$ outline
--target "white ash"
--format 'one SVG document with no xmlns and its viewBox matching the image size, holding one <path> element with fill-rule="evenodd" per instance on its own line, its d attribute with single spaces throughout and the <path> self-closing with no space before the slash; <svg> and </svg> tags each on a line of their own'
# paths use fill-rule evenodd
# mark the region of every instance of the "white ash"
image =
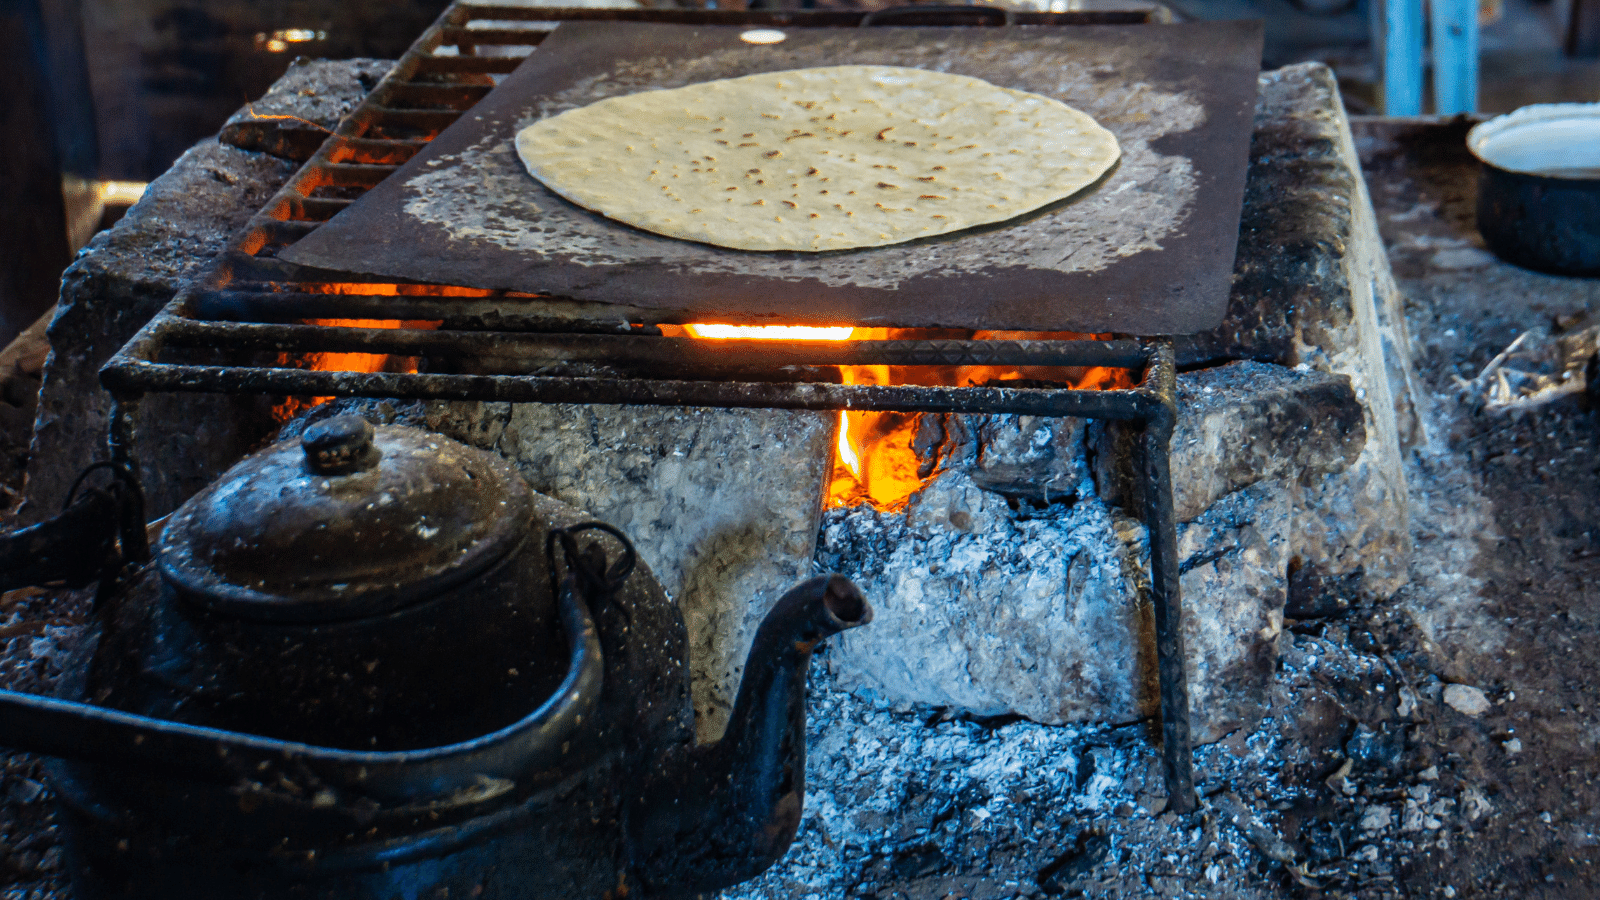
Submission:
<svg viewBox="0 0 1600 900">
<path fill-rule="evenodd" d="M 841 636 L 831 667 L 845 685 L 876 691 L 887 699 L 951 707 L 976 716 L 1019 715 L 1044 723 L 1128 723 L 1154 714 L 1157 701 L 1152 613 L 1147 573 L 1147 535 L 1142 523 L 1095 496 L 1095 486 L 1086 474 L 1061 503 L 1045 504 L 982 490 L 960 460 L 945 460 L 945 468 L 899 512 L 881 512 L 865 506 L 827 512 L 819 540 L 817 565 L 855 578 L 878 609 L 873 625 Z M 1194 734 L 1207 742 L 1258 721 L 1283 619 L 1288 561 L 1289 498 L 1279 481 L 1264 481 L 1228 495 L 1179 530 L 1178 540 Z"/>
<path fill-rule="evenodd" d="M 1459 712 L 1470 717 L 1478 717 L 1487 712 L 1492 704 L 1481 689 L 1469 685 L 1451 684 L 1443 688 L 1442 697 L 1447 705 Z"/>
<path fill-rule="evenodd" d="M 965 472 L 943 474 L 915 497 L 903 513 L 881 513 L 865 505 L 826 514 L 817 552 L 822 567 L 856 577 L 879 611 L 871 629 L 839 638 L 846 673 L 891 697 L 960 707 L 981 716 L 1020 712 L 1058 722 L 1091 707 L 1101 721 L 1131 721 L 1140 717 L 1143 699 L 1138 638 L 1144 608 L 1140 601 L 1134 534 L 1125 542 L 1118 532 L 1140 527 L 1105 504 L 1088 500 L 1038 515 L 1011 512 L 1004 497 L 977 488 Z M 1053 635 L 1090 635 L 1111 642 L 1090 659 L 1055 644 Z M 1054 689 L 1064 677 L 1078 682 L 1075 702 L 1061 700 Z M 1013 675 L 997 681 L 975 676 L 973 665 Z"/>
<path fill-rule="evenodd" d="M 1367 898 L 1401 897 L 1394 875 L 1411 856 L 1469 838 L 1476 822 L 1494 814 L 1494 806 L 1474 784 L 1443 788 L 1437 767 L 1419 769 L 1404 748 L 1405 721 L 1394 710 L 1405 680 L 1380 651 L 1364 654 L 1334 625 L 1324 634 L 1286 634 L 1283 665 L 1270 685 L 1274 711 L 1252 735 L 1240 732 L 1195 754 L 1202 810 L 1182 817 L 1167 811 L 1157 746 L 1148 722 L 1128 727 L 1042 725 L 1020 719 L 982 721 L 953 717 L 948 709 L 887 703 L 843 689 L 824 664 L 813 667 L 810 683 L 806 807 L 799 834 L 790 852 L 763 876 L 723 892 L 722 900 L 843 900 L 847 898 L 1007 898 L 1039 896 L 1249 898 L 1283 897 L 1286 890 L 1319 889 Z M 1378 699 L 1352 734 L 1328 747 L 1315 746 L 1315 705 L 1329 699 L 1355 713 L 1361 691 Z M 1333 796 L 1304 773 L 1321 767 L 1339 772 Z"/>
<path fill-rule="evenodd" d="M 1185 880 L 1202 871 L 1214 882 L 1244 889 L 1237 897 L 1268 896 L 1247 887 L 1256 855 L 1242 834 L 1198 819 L 1167 814 L 1157 755 L 1143 728 L 1051 727 L 1022 720 L 985 724 L 926 707 L 894 707 L 839 689 L 824 665 L 813 668 L 809 712 L 806 809 L 799 836 L 789 854 L 762 877 L 724 892 L 725 900 L 825 899 L 885 896 L 1013 897 L 1061 892 L 1063 884 L 1092 881 L 1131 865 L 1155 876 Z M 1255 741 L 1243 760 L 1215 751 L 1202 754 L 1222 785 L 1251 770 L 1264 771 L 1273 751 L 1271 739 Z"/>
<path fill-rule="evenodd" d="M 1433 403 L 1427 413 L 1429 440 L 1414 450 L 1408 461 L 1412 528 L 1419 541 L 1427 541 L 1428 552 L 1414 554 L 1410 564 L 1411 586 L 1398 594 L 1399 607 L 1417 630 L 1422 649 L 1444 669 L 1464 675 L 1473 669 L 1468 661 L 1474 653 L 1494 653 L 1507 643 L 1507 627 L 1486 608 L 1485 585 L 1481 575 L 1486 549 L 1506 540 L 1492 514 L 1493 504 L 1485 497 L 1477 477 L 1459 462 L 1461 450 L 1452 436 L 1467 432 L 1469 413 L 1456 403 Z"/>
</svg>

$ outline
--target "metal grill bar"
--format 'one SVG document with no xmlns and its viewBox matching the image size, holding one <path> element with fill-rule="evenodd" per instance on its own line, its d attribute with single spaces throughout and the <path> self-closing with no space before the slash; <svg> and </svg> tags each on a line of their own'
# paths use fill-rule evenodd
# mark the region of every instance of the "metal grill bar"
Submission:
<svg viewBox="0 0 1600 900">
<path fill-rule="evenodd" d="M 682 340 L 648 336 L 423 330 L 293 325 L 219 324 L 179 320 L 160 333 L 167 346 L 307 352 L 379 353 L 412 356 L 426 354 L 511 356 L 578 362 L 642 363 L 667 366 L 682 363 L 710 364 L 732 362 L 752 367 L 889 365 L 898 366 L 1006 366 L 1142 368 L 1146 356 L 1143 346 L 1133 341 L 842 341 L 838 342 L 743 340 Z"/>
<path fill-rule="evenodd" d="M 452 8 L 463 16 L 463 22 L 451 22 L 461 28 L 466 20 L 500 22 L 523 21 L 543 22 L 566 21 L 638 21 L 698 25 L 762 25 L 800 27 L 858 27 L 866 15 L 864 11 L 838 10 L 747 10 L 683 8 L 566 8 L 514 7 L 475 3 L 458 3 Z M 1151 13 L 1141 10 L 1109 10 L 1062 12 L 1014 12 L 1014 24 L 1051 26 L 1096 24 L 1109 25 L 1145 24 L 1151 21 Z"/>
<path fill-rule="evenodd" d="M 649 378 L 623 379 L 496 375 L 364 373 L 261 367 L 197 366 L 126 361 L 106 370 L 103 379 L 110 390 L 125 394 L 153 392 L 202 392 L 518 402 L 818 410 L 855 410 L 940 413 L 991 413 L 1143 421 L 1155 414 L 1161 399 L 1146 391 L 1086 391 L 964 387 L 896 386 L 672 380 Z"/>
</svg>

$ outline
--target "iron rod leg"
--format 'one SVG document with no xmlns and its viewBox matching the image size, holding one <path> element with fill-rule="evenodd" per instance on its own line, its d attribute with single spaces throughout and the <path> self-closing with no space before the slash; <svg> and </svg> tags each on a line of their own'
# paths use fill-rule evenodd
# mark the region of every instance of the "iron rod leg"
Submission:
<svg viewBox="0 0 1600 900">
<path fill-rule="evenodd" d="M 1150 549 L 1150 566 L 1160 689 L 1163 764 L 1170 809 L 1180 814 L 1192 811 L 1197 805 L 1194 784 L 1185 644 L 1182 625 L 1182 608 L 1170 462 L 1170 445 L 1176 412 L 1169 395 L 1161 413 L 1144 424 L 1141 446 L 1142 466 L 1145 481 L 1144 502 Z"/>
<path fill-rule="evenodd" d="M 107 449 L 112 462 L 127 469 L 136 478 L 140 477 L 139 464 L 135 449 L 135 422 L 143 395 L 135 393 L 115 393 L 112 398 L 107 433 Z"/>
<path fill-rule="evenodd" d="M 107 448 L 111 462 L 123 469 L 136 485 L 137 502 L 125 511 L 133 517 L 121 523 L 122 554 L 125 562 L 142 563 L 149 559 L 142 488 L 142 476 L 135 448 L 135 436 L 136 421 L 143 393 L 114 393 L 108 423 Z"/>
</svg>

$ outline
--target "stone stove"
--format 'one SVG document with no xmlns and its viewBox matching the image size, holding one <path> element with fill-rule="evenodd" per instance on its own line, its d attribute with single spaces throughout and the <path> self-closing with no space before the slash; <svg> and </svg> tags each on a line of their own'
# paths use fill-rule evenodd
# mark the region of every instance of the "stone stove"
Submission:
<svg viewBox="0 0 1600 900">
<path fill-rule="evenodd" d="M 821 508 L 832 468 L 832 413 L 512 404 L 343 401 L 312 411 L 311 419 L 351 406 L 379 419 L 418 422 L 512 458 L 537 488 L 627 530 L 688 619 L 702 739 L 720 730 L 755 625 L 784 586 L 820 566 L 856 574 L 880 611 L 878 621 L 828 655 L 826 683 L 890 704 L 940 707 L 946 716 L 1022 717 L 1044 724 L 1129 722 L 1152 713 L 1154 698 L 1150 614 L 1142 583 L 1143 527 L 1123 509 L 1133 504 L 1124 435 L 1115 427 L 1002 416 L 924 422 L 928 485 L 901 511 Z M 1304 65 L 1263 75 L 1230 318 L 1220 330 L 1181 341 L 1180 416 L 1173 457 L 1197 738 L 1210 741 L 1255 724 L 1286 607 L 1313 616 L 1341 585 L 1386 596 L 1403 582 L 1408 544 L 1400 453 L 1416 432 L 1405 329 L 1330 72 Z M 97 368 L 294 169 L 258 122 L 192 149 L 115 230 L 100 237 L 68 272 L 46 373 L 24 515 L 48 516 L 103 439 L 107 399 L 91 388 Z M 155 514 L 166 512 L 275 427 L 265 404 L 232 398 L 169 396 L 144 405 L 140 456 L 162 462 L 147 481 Z M 324 120 L 360 97 L 378 62 L 299 65 L 254 111 Z"/>
</svg>

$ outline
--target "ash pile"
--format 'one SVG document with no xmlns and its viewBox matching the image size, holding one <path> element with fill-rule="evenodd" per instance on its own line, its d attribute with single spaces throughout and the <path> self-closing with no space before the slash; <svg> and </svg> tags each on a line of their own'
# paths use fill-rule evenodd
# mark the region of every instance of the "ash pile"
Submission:
<svg viewBox="0 0 1600 900">
<path fill-rule="evenodd" d="M 1041 723 L 1130 723 L 1155 714 L 1157 702 L 1146 528 L 1136 516 L 1134 437 L 1115 424 L 1009 416 L 923 416 L 915 446 L 931 476 L 901 509 L 885 512 L 867 504 L 831 509 L 824 516 L 817 556 L 819 568 L 851 575 L 873 599 L 879 611 L 871 629 L 841 637 L 831 666 L 844 683 L 894 700 L 954 708 L 979 717 L 1018 715 Z M 1195 736 L 1204 743 L 1259 722 L 1283 620 L 1291 568 L 1322 572 L 1348 560 L 1322 558 L 1299 537 L 1294 524 L 1328 503 L 1359 504 L 1327 493 L 1352 490 L 1349 469 L 1366 451 L 1365 417 L 1347 377 L 1245 361 L 1180 375 L 1172 463 Z M 1350 555 L 1381 553 L 1382 547 L 1346 547 Z"/>
<path fill-rule="evenodd" d="M 1183 817 L 1167 811 L 1158 750 L 1149 726 L 1049 726 L 1014 717 L 984 720 L 956 715 L 952 710 L 886 703 L 843 689 L 827 671 L 826 653 L 811 682 L 806 812 L 794 849 L 762 877 L 723 893 L 725 900 L 870 898 L 1163 897 L 1272 898 L 1322 891 L 1376 898 L 1407 896 L 1396 877 L 1400 867 L 1422 852 L 1470 839 L 1475 824 L 1494 808 L 1484 790 L 1441 774 L 1412 737 L 1419 704 L 1438 703 L 1444 686 L 1434 682 L 1416 692 L 1399 677 L 1392 659 L 1376 643 L 1354 649 L 1373 634 L 1363 625 L 1311 626 L 1284 633 L 1281 664 L 1266 689 L 1268 716 L 1249 734 L 1242 731 L 1200 749 L 1196 758 L 1202 810 Z"/>
</svg>

